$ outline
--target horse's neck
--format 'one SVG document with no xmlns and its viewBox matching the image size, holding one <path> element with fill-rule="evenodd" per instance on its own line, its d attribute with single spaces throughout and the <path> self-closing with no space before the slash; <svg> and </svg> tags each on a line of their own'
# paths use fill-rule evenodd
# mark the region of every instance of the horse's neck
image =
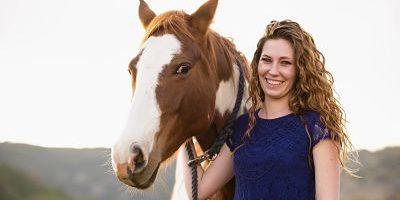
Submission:
<svg viewBox="0 0 400 200">
<path fill-rule="evenodd" d="M 217 54 L 216 66 L 219 80 L 218 87 L 216 95 L 216 109 L 223 118 L 223 125 L 227 119 L 226 117 L 227 115 L 231 115 L 235 104 L 236 99 L 238 98 L 239 82 L 239 77 L 241 74 L 244 78 L 244 84 L 242 102 L 240 106 L 239 112 L 236 117 L 240 116 L 242 114 L 246 111 L 246 105 L 245 103 L 248 97 L 247 86 L 247 71 L 248 67 L 247 61 L 245 57 L 243 57 L 239 51 L 237 51 L 233 44 L 229 41 L 216 33 L 215 38 L 221 38 L 218 43 L 213 43 L 215 44 L 214 49 L 215 49 L 214 53 Z"/>
<path fill-rule="evenodd" d="M 215 114 L 214 123 L 216 124 L 217 128 L 221 128 L 221 124 L 223 126 L 233 113 L 232 114 L 237 98 L 240 98 L 238 94 L 240 89 L 239 86 L 239 77 L 241 74 L 244 78 L 243 96 L 242 97 L 240 107 L 238 113 L 236 114 L 236 118 L 243 114 L 247 109 L 246 101 L 248 98 L 247 86 L 248 84 L 246 78 L 245 72 L 246 68 L 246 64 L 241 62 L 239 67 L 235 59 L 232 64 L 231 72 L 229 79 L 225 80 L 220 80 L 218 84 L 218 88 L 216 92 L 215 110 Z"/>
<path fill-rule="evenodd" d="M 242 63 L 241 66 L 238 66 L 235 61 L 232 65 L 232 74 L 229 79 L 220 81 L 218 87 L 216 94 L 215 110 L 213 119 L 213 123 L 209 130 L 197 136 L 196 137 L 201 147 L 206 150 L 212 145 L 215 140 L 217 136 L 217 131 L 222 128 L 227 122 L 233 113 L 232 112 L 234 108 L 237 97 L 238 99 L 239 83 L 239 78 L 240 74 L 239 67 L 243 68 L 242 69 L 242 74 L 245 78 L 245 70 L 246 65 Z M 247 85 L 247 81 L 248 80 L 244 79 L 243 95 L 241 100 L 241 104 L 238 113 L 236 114 L 236 118 L 238 117 L 247 111 L 248 105 L 246 105 L 246 101 L 248 98 Z"/>
</svg>

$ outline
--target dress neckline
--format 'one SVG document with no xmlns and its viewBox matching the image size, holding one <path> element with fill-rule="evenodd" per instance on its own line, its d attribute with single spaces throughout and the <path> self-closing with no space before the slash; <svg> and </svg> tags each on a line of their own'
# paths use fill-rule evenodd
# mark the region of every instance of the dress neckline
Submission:
<svg viewBox="0 0 400 200">
<path fill-rule="evenodd" d="M 258 109 L 255 114 L 256 115 L 256 119 L 262 121 L 267 122 L 271 122 L 280 121 L 295 115 L 293 112 L 282 116 L 270 119 L 266 119 L 259 116 L 259 111 L 260 113 L 261 109 Z"/>
</svg>

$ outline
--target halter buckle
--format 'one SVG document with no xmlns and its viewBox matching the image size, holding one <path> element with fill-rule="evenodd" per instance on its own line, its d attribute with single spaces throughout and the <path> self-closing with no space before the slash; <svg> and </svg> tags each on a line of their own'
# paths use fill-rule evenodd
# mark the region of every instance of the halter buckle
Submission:
<svg viewBox="0 0 400 200">
<path fill-rule="evenodd" d="M 188 161 L 187 164 L 190 166 L 194 163 L 198 164 L 201 163 L 206 160 L 210 161 L 214 161 L 216 158 L 218 154 L 216 153 L 212 155 L 207 151 L 205 152 L 203 152 L 205 153 L 193 159 Z"/>
</svg>

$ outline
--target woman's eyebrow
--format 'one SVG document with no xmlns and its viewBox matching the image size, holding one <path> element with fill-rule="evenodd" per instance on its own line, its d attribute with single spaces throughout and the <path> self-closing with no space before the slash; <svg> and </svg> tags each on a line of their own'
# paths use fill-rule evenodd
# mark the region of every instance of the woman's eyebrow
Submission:
<svg viewBox="0 0 400 200">
<path fill-rule="evenodd" d="M 282 60 L 283 59 L 293 60 L 292 59 L 292 58 L 287 56 L 283 56 L 278 58 Z M 261 57 L 266 58 L 272 58 L 272 57 L 266 54 L 262 54 Z"/>
<path fill-rule="evenodd" d="M 279 58 L 281 59 L 285 59 L 292 60 L 292 58 L 291 57 L 283 56 Z"/>
</svg>

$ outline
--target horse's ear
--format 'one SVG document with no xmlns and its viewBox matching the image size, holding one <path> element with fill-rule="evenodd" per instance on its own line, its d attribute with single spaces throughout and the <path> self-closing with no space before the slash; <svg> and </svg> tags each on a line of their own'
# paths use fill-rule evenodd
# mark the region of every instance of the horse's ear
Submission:
<svg viewBox="0 0 400 200">
<path fill-rule="evenodd" d="M 204 35 L 207 31 L 212 21 L 217 7 L 218 1 L 219 0 L 210 0 L 205 3 L 196 11 L 191 15 L 190 14 L 190 18 L 189 22 L 192 27 L 196 29 L 199 33 Z"/>
<path fill-rule="evenodd" d="M 147 3 L 143 0 L 140 0 L 139 11 L 139 17 L 144 28 L 148 28 L 147 27 L 156 15 L 149 7 Z"/>
</svg>

